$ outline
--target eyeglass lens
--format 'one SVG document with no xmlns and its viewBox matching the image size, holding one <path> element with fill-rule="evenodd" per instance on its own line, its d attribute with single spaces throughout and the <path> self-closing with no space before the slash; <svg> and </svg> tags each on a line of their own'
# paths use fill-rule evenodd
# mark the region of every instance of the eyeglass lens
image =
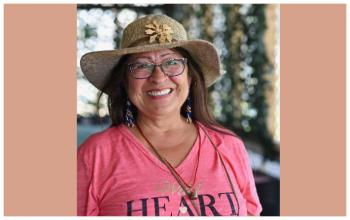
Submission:
<svg viewBox="0 0 350 220">
<path fill-rule="evenodd" d="M 145 63 L 136 63 L 130 64 L 128 65 L 129 69 L 129 70 L 134 78 L 136 78 L 141 79 L 150 77 L 153 73 L 155 69 L 156 66 L 159 66 L 161 68 L 162 72 L 168 76 L 174 76 L 179 75 L 183 73 L 185 67 L 186 59 L 184 58 L 180 58 L 182 59 L 171 59 L 163 61 L 161 64 Z"/>
</svg>

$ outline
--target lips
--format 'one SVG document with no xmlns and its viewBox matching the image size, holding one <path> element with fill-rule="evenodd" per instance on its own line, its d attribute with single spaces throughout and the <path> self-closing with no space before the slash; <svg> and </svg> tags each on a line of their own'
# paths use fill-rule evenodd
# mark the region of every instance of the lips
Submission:
<svg viewBox="0 0 350 220">
<path fill-rule="evenodd" d="M 149 95 L 153 97 L 155 97 L 164 96 L 169 94 L 174 90 L 170 88 L 166 88 L 168 89 L 154 90 L 150 90 L 146 93 Z"/>
</svg>

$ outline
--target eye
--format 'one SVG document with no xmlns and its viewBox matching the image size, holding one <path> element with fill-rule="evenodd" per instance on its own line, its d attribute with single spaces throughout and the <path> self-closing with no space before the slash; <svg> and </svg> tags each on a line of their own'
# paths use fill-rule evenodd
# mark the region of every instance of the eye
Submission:
<svg viewBox="0 0 350 220">
<path fill-rule="evenodd" d="M 171 59 L 172 60 L 168 60 L 164 62 L 164 65 L 168 67 L 169 66 L 175 66 L 180 64 L 180 61 L 179 60 Z"/>
<path fill-rule="evenodd" d="M 132 63 L 134 64 L 129 64 L 129 68 L 131 72 L 140 71 L 148 71 L 153 69 L 153 64 L 149 63 Z"/>
<path fill-rule="evenodd" d="M 138 63 L 137 65 L 136 63 L 135 69 L 142 69 L 140 70 L 144 69 L 148 69 L 152 68 L 153 64 L 145 63 Z"/>
</svg>

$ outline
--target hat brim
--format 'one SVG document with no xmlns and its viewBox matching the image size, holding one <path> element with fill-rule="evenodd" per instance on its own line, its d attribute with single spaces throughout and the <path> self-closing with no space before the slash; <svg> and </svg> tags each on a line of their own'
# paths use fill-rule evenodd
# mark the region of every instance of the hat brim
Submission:
<svg viewBox="0 0 350 220">
<path fill-rule="evenodd" d="M 206 86 L 208 87 L 214 83 L 220 76 L 220 61 L 217 50 L 210 42 L 203 40 L 189 40 L 185 41 L 179 41 L 170 43 L 154 44 L 132 47 L 121 49 L 101 51 L 91 52 L 84 55 L 80 61 L 81 68 L 88 81 L 101 91 L 106 80 L 114 67 L 122 56 L 129 54 L 146 52 L 159 50 L 162 49 L 169 49 L 177 47 L 183 48 L 190 53 L 191 56 L 200 67 L 204 75 Z"/>
</svg>

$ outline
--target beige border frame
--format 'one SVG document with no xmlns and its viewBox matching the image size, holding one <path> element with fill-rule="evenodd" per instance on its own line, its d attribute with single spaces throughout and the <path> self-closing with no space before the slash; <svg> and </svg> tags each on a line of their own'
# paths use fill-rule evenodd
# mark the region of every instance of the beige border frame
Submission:
<svg viewBox="0 0 350 220">
<path fill-rule="evenodd" d="M 76 44 L 76 5 L 8 5 L 4 7 L 5 52 L 4 97 L 4 129 L 5 215 L 76 215 Z M 281 215 L 345 215 L 346 204 L 345 167 L 346 160 L 345 141 L 345 32 L 346 4 L 336 5 L 281 5 Z"/>
</svg>

